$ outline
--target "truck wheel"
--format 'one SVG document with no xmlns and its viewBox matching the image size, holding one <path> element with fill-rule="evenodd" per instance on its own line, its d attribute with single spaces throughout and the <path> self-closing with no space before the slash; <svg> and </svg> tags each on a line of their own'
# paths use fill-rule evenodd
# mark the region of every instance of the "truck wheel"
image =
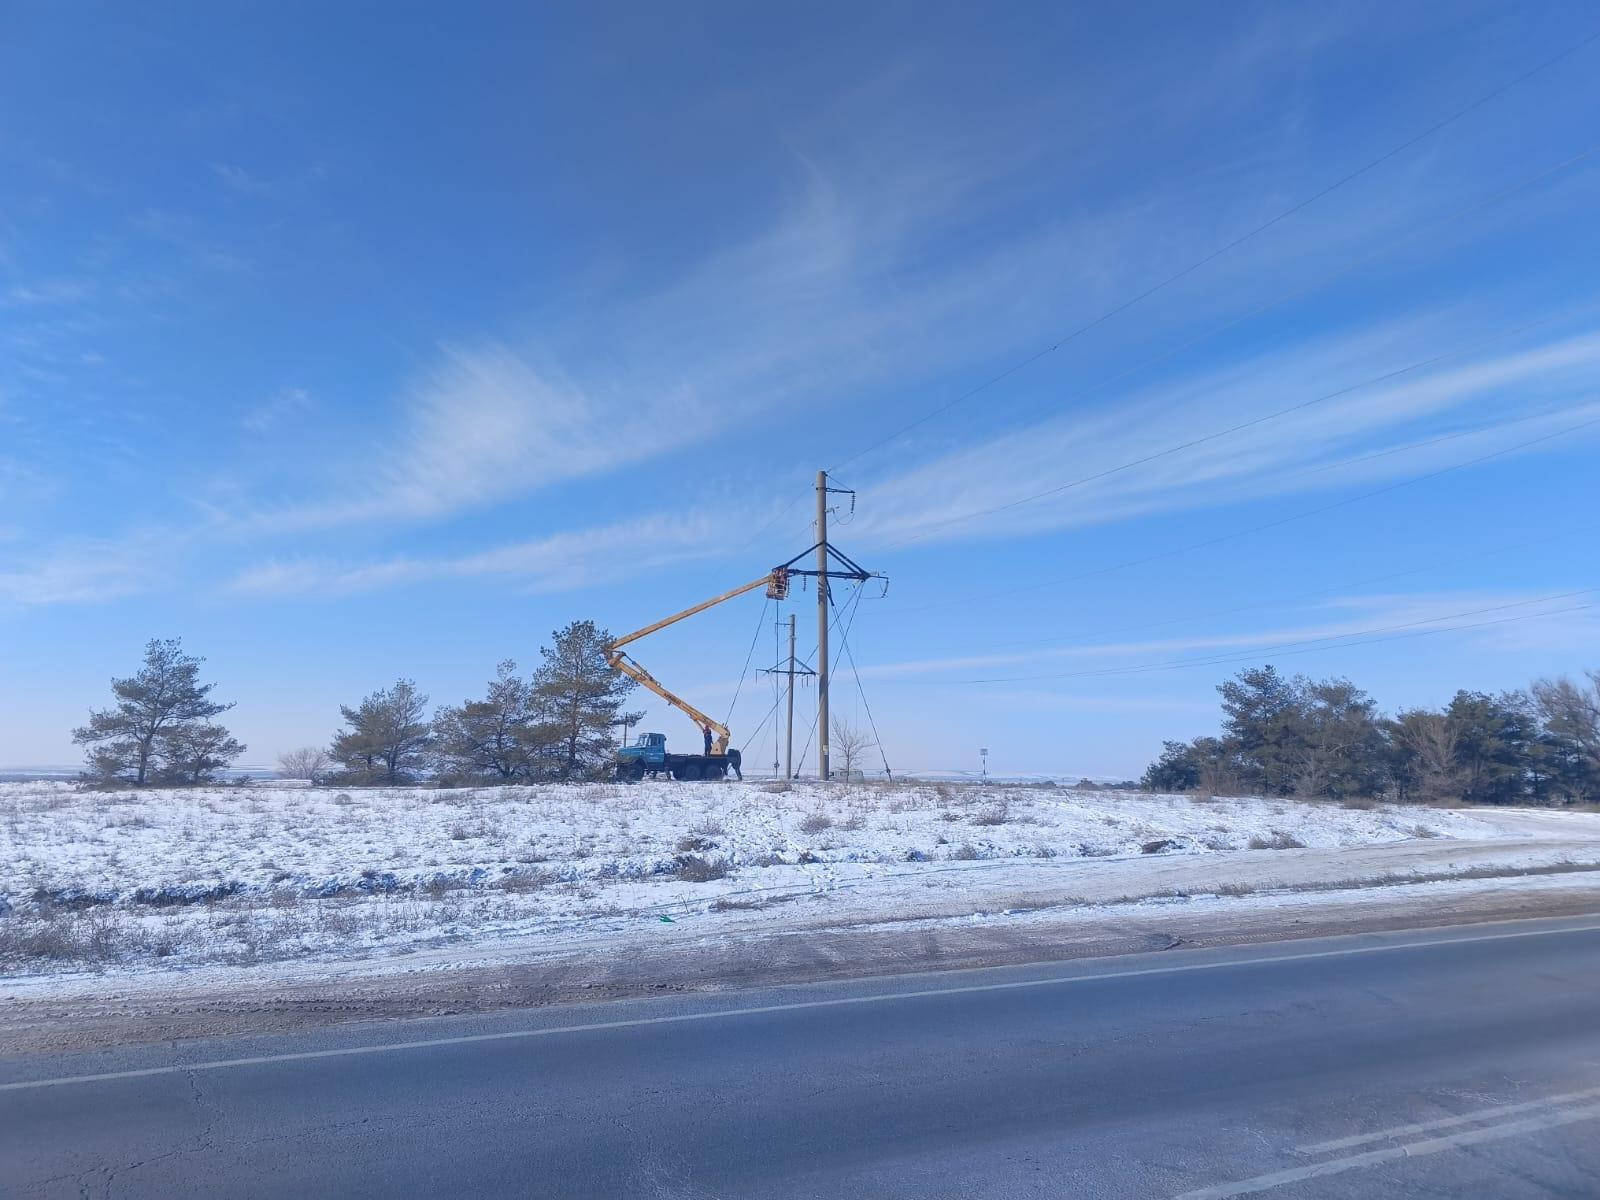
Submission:
<svg viewBox="0 0 1600 1200">
<path fill-rule="evenodd" d="M 689 762 L 682 765 L 679 769 L 678 778 L 685 781 L 698 781 L 701 777 L 701 766 L 697 763 Z"/>
</svg>

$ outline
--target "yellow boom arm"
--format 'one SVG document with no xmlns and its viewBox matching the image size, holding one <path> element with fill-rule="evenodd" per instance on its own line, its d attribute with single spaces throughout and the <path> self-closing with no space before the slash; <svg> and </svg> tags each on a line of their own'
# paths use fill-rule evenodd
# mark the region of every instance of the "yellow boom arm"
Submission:
<svg viewBox="0 0 1600 1200">
<path fill-rule="evenodd" d="M 606 647 L 605 656 L 609 665 L 625 674 L 691 718 L 702 728 L 709 728 L 715 737 L 712 753 L 719 756 L 727 753 L 731 735 L 726 727 L 665 688 L 641 666 L 621 651 L 624 646 L 705 610 L 765 585 L 768 598 L 781 599 L 787 597 L 789 574 L 788 569 L 779 567 L 757 579 L 614 640 Z"/>
</svg>

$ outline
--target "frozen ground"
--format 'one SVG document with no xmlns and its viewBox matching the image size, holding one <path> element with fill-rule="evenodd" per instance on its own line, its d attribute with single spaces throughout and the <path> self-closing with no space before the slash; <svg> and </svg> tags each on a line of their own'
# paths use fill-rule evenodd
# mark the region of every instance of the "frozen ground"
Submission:
<svg viewBox="0 0 1600 1200">
<path fill-rule="evenodd" d="M 750 937 L 805 930 L 1030 920 L 1033 915 L 1140 905 L 1285 905 L 1310 896 L 1344 895 L 1352 905 L 1404 884 L 1419 900 L 1476 879 L 1524 887 L 1599 883 L 1600 814 L 1372 807 L 979 785 L 602 784 L 454 790 L 348 790 L 261 786 L 97 794 L 62 783 L 0 783 L 0 998 L 177 977 L 286 976 L 335 965 L 417 969 L 553 954 L 618 953 L 641 936 Z"/>
</svg>

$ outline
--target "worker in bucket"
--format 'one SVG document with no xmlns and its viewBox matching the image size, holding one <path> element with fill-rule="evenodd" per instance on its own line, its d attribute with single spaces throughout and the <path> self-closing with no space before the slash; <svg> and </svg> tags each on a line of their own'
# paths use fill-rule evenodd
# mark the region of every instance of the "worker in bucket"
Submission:
<svg viewBox="0 0 1600 1200">
<path fill-rule="evenodd" d="M 711 754 L 713 742 L 713 734 L 711 729 L 708 725 L 703 728 L 704 754 L 708 756 Z"/>
</svg>

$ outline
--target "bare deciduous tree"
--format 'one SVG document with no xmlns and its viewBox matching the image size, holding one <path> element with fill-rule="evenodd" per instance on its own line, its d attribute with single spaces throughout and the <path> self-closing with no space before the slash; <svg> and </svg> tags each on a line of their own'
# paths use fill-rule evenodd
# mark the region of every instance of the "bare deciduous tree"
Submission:
<svg viewBox="0 0 1600 1200">
<path fill-rule="evenodd" d="M 1464 784 L 1464 772 L 1458 756 L 1461 737 L 1460 723 L 1447 713 L 1419 709 L 1400 713 L 1393 727 L 1396 743 L 1412 758 L 1417 798 L 1429 801 L 1459 800 Z"/>
<path fill-rule="evenodd" d="M 839 714 L 834 714 L 831 720 L 830 753 L 831 765 L 844 779 L 849 780 L 862 770 L 868 752 L 877 746 L 876 740 Z"/>
<path fill-rule="evenodd" d="M 278 761 L 282 776 L 289 779 L 303 779 L 314 785 L 320 776 L 326 769 L 330 761 L 327 751 L 320 747 L 308 746 L 285 752 L 279 756 Z"/>
</svg>

